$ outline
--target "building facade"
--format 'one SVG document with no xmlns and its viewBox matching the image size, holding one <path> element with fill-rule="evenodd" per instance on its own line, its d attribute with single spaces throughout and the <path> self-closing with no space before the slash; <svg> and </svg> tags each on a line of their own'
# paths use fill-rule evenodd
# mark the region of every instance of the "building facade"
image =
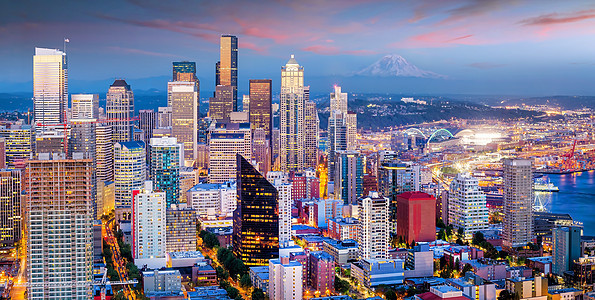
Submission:
<svg viewBox="0 0 595 300">
<path fill-rule="evenodd" d="M 397 236 L 401 237 L 406 243 L 419 242 L 431 242 L 436 240 L 436 221 L 435 217 L 436 203 L 436 199 L 432 196 L 422 192 L 406 192 L 397 196 L 397 207 L 398 205 L 397 218 L 398 222 L 397 227 Z"/>
<path fill-rule="evenodd" d="M 116 218 L 121 219 L 130 220 L 131 214 L 131 208 L 133 197 L 133 191 L 138 190 L 142 188 L 147 177 L 146 172 L 146 167 L 145 146 L 143 142 L 135 141 L 131 142 L 114 143 L 114 171 Z"/>
<path fill-rule="evenodd" d="M 133 122 L 132 118 L 134 117 L 134 93 L 124 79 L 116 79 L 113 84 L 109 88 L 106 97 L 106 114 L 109 122 L 113 128 L 113 142 L 127 142 L 133 140 Z"/>
<path fill-rule="evenodd" d="M 355 204 L 358 198 L 363 196 L 363 181 L 365 162 L 365 156 L 357 151 L 338 151 L 336 156 L 334 186 L 335 198 L 344 200 L 344 204 Z"/>
<path fill-rule="evenodd" d="M 301 263 L 296 261 L 290 261 L 288 257 L 282 257 L 278 259 L 271 259 L 269 262 L 269 284 L 268 289 L 269 299 L 273 300 L 280 299 L 303 299 L 303 267 Z"/>
<path fill-rule="evenodd" d="M 152 259 L 165 259 L 166 249 L 166 192 L 155 191 L 151 181 L 145 181 L 143 187 L 134 191 L 132 228 L 133 238 L 133 245 L 132 250 L 135 263 L 139 268 L 143 266 L 146 261 Z"/>
<path fill-rule="evenodd" d="M 377 192 L 372 192 L 366 197 L 360 198 L 358 202 L 359 226 L 358 235 L 359 259 L 387 259 L 389 235 L 388 228 L 388 199 L 380 196 Z"/>
<path fill-rule="evenodd" d="M 213 123 L 209 129 L 209 160 L 208 164 L 209 168 L 209 183 L 222 183 L 227 182 L 236 178 L 236 154 L 240 154 L 245 158 L 250 159 L 252 155 L 251 132 L 249 123 Z"/>
<path fill-rule="evenodd" d="M 471 239 L 476 232 L 488 229 L 489 222 L 488 217 L 489 212 L 487 207 L 486 196 L 480 188 L 478 180 L 466 174 L 458 174 L 451 183 L 448 195 L 448 224 L 452 224 L 455 228 L 463 228 L 465 239 Z"/>
<path fill-rule="evenodd" d="M 173 204 L 179 203 L 180 195 L 180 172 L 181 162 L 183 155 L 183 146 L 177 143 L 176 137 L 162 137 L 160 138 L 151 138 L 149 146 L 150 158 L 149 173 L 149 177 L 153 182 L 155 190 L 166 191 L 166 207 L 168 208 Z"/>
<path fill-rule="evenodd" d="M 36 126 L 37 133 L 59 127 L 58 124 L 64 124 L 67 120 L 66 112 L 68 105 L 68 70 L 66 53 L 57 49 L 35 48 L 35 54 L 33 58 L 33 89 L 35 124 L 44 126 Z"/>
<path fill-rule="evenodd" d="M 198 125 L 199 109 L 199 102 L 197 86 L 195 82 L 176 81 L 168 83 L 168 102 L 172 110 L 171 118 L 172 124 L 172 136 L 176 138 L 179 143 L 183 144 L 184 148 L 184 156 L 185 166 L 192 166 L 197 156 Z"/>
<path fill-rule="evenodd" d="M 21 235 L 21 224 L 22 220 L 21 207 L 21 171 L 16 169 L 0 169 L 0 244 L 4 247 L 14 247 L 16 243 L 20 241 Z"/>
<path fill-rule="evenodd" d="M 532 241 L 533 235 L 533 208 L 532 210 L 534 197 L 533 190 L 532 161 L 528 160 L 514 159 L 505 159 L 503 165 L 504 170 L 503 175 L 504 194 L 503 213 L 503 246 L 510 247 L 516 247 L 523 246 Z"/>
</svg>

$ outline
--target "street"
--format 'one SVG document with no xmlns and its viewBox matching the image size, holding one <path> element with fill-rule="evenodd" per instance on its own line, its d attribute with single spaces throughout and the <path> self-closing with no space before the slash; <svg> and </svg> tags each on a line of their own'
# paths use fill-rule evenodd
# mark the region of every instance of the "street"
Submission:
<svg viewBox="0 0 595 300">
<path fill-rule="evenodd" d="M 106 235 L 104 238 L 108 244 L 112 253 L 113 257 L 114 267 L 117 272 L 119 276 L 121 281 L 128 281 L 128 276 L 125 262 L 121 255 L 119 247 L 116 239 L 113 233 L 112 227 L 115 219 L 111 219 L 105 224 Z M 131 289 L 129 285 L 123 285 L 123 291 L 126 298 L 129 299 L 136 300 L 136 295 Z"/>
</svg>

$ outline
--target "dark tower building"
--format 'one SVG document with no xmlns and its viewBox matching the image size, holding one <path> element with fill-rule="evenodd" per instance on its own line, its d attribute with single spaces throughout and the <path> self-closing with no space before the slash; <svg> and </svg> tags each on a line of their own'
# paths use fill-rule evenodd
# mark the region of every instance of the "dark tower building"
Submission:
<svg viewBox="0 0 595 300">
<path fill-rule="evenodd" d="M 267 140 L 271 138 L 272 123 L 271 119 L 272 113 L 272 80 L 268 79 L 264 79 L 260 80 L 249 80 L 249 96 L 250 100 L 249 109 L 249 121 L 253 129 L 257 129 L 260 128 L 264 130 L 267 136 Z"/>
<path fill-rule="evenodd" d="M 173 72 L 172 81 L 196 81 L 196 62 L 181 61 L 183 62 L 172 62 L 173 68 Z"/>
<path fill-rule="evenodd" d="M 267 265 L 269 260 L 278 257 L 279 247 L 279 209 L 278 202 L 279 198 L 277 189 L 246 160 L 240 154 L 237 155 L 237 193 L 238 199 L 237 208 L 234 212 L 233 229 L 233 248 L 234 254 L 248 266 L 261 265 Z"/>
<path fill-rule="evenodd" d="M 215 86 L 220 85 L 220 61 L 218 61 L 215 66 Z"/>
<path fill-rule="evenodd" d="M 148 110 L 139 110 L 139 121 L 138 126 L 143 132 L 144 141 L 147 145 L 150 141 L 150 139 L 153 135 L 153 131 L 157 126 L 157 120 L 158 114 L 152 109 Z"/>
</svg>

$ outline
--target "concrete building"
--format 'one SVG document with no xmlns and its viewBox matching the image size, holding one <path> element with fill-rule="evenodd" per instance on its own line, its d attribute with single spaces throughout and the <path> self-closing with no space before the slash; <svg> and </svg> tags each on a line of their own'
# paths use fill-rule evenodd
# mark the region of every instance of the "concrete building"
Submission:
<svg viewBox="0 0 595 300">
<path fill-rule="evenodd" d="M 414 300 L 440 300 L 444 299 L 453 300 L 469 300 L 469 298 L 463 295 L 463 292 L 454 287 L 445 285 L 434 286 L 430 287 L 430 291 L 425 293 L 419 294 L 414 296 Z"/>
<path fill-rule="evenodd" d="M 505 284 L 505 289 L 512 293 L 515 293 L 519 299 L 545 300 L 548 299 L 548 282 L 547 278 L 539 277 L 533 278 L 510 278 L 506 279 Z"/>
<path fill-rule="evenodd" d="M 22 221 L 21 204 L 21 183 L 21 170 L 13 169 L 0 169 L 0 245 L 3 247 L 13 247 L 21 240 L 21 225 Z"/>
<path fill-rule="evenodd" d="M 196 210 L 187 207 L 186 204 L 179 204 L 177 205 L 173 205 L 166 210 L 166 251 L 168 252 L 195 251 L 197 246 L 196 241 L 197 231 L 196 227 L 197 221 Z"/>
<path fill-rule="evenodd" d="M 458 278 L 451 278 L 446 280 L 447 284 L 463 292 L 463 295 L 471 299 L 476 300 L 487 300 L 496 299 L 496 286 L 495 284 L 480 277 L 476 275 L 471 272 L 467 272 L 464 277 Z"/>
<path fill-rule="evenodd" d="M 581 247 L 581 238 L 582 228 L 575 226 L 570 226 L 568 227 L 557 227 L 552 230 L 552 272 L 558 275 L 563 275 L 563 273 L 572 269 L 572 263 L 580 257 L 582 256 Z"/>
<path fill-rule="evenodd" d="M 220 214 L 231 216 L 237 205 L 237 186 L 235 182 L 236 181 L 219 184 L 206 184 L 204 183 L 198 184 L 193 187 L 187 192 L 188 206 L 192 207 L 197 212 L 197 216 L 202 218 L 215 217 Z"/>
<path fill-rule="evenodd" d="M 142 141 L 148 144 L 153 135 L 153 130 L 157 128 L 158 122 L 158 114 L 152 109 L 148 109 L 144 110 L 139 110 L 139 122 L 138 126 L 143 132 L 143 137 Z M 146 158 L 149 160 L 149 157 Z"/>
<path fill-rule="evenodd" d="M 27 281 L 29 285 L 27 292 L 29 299 L 91 299 L 93 258 L 92 199 L 92 160 L 82 159 L 82 155 L 73 155 L 74 159 L 65 159 L 64 155 L 41 153 L 37 158 L 27 162 L 23 187 L 26 196 L 27 226 L 28 230 L 27 241 Z"/>
<path fill-rule="evenodd" d="M 382 284 L 389 285 L 393 285 L 402 284 L 404 280 L 404 260 L 389 260 L 367 259 L 361 259 L 359 262 L 351 264 L 351 275 L 362 284 L 368 288 L 375 287 Z"/>
<path fill-rule="evenodd" d="M 99 94 L 71 94 L 71 119 L 95 119 L 99 118 Z"/>
<path fill-rule="evenodd" d="M 23 164 L 25 160 L 29 158 L 31 153 L 35 153 L 34 134 L 31 125 L 23 125 L 16 123 L 18 124 L 9 124 L 0 126 L 0 138 L 4 138 L 5 144 L 6 166 L 12 168 Z"/>
<path fill-rule="evenodd" d="M 448 195 L 448 224 L 452 224 L 456 228 L 463 228 L 465 239 L 470 240 L 476 232 L 488 229 L 489 222 L 488 217 L 488 209 L 485 195 L 479 186 L 479 181 L 475 178 L 467 174 L 458 174 L 451 183 Z"/>
<path fill-rule="evenodd" d="M 397 196 L 397 204 L 398 208 L 397 215 L 398 224 L 397 225 L 397 235 L 403 238 L 407 243 L 416 242 L 431 242 L 436 240 L 436 221 L 435 217 L 436 201 L 434 197 L 422 192 L 405 192 Z"/>
<path fill-rule="evenodd" d="M 417 277 L 429 277 L 433 276 L 434 272 L 434 252 L 429 249 L 429 244 L 425 243 L 421 243 L 417 245 L 412 249 L 408 251 L 407 256 L 405 262 L 405 268 L 404 275 L 406 278 Z"/>
<path fill-rule="evenodd" d="M 269 281 L 269 266 L 256 266 L 254 267 L 250 267 L 249 270 L 249 275 L 251 279 L 252 284 L 255 288 L 259 288 L 265 293 L 267 293 L 268 289 Z"/>
<path fill-rule="evenodd" d="M 172 123 L 172 136 L 176 138 L 178 143 L 183 144 L 184 162 L 183 166 L 192 166 L 197 157 L 198 129 L 199 105 L 199 96 L 198 87 L 195 81 L 176 81 L 168 83 L 168 104 L 172 109 L 171 117 Z"/>
<path fill-rule="evenodd" d="M 277 189 L 279 198 L 278 204 L 279 206 L 279 247 L 285 247 L 289 246 L 292 241 L 291 237 L 292 213 L 292 202 L 291 196 L 292 184 L 288 183 L 285 183 L 281 180 L 274 180 L 273 186 Z"/>
<path fill-rule="evenodd" d="M 358 244 L 356 240 L 347 240 L 339 241 L 331 239 L 324 239 L 323 242 L 323 251 L 327 253 L 332 256 L 335 262 L 339 266 L 343 266 L 358 259 L 358 253 L 359 249 Z"/>
<path fill-rule="evenodd" d="M 96 172 L 97 181 L 111 182 L 114 181 L 114 153 L 113 130 L 112 126 L 106 123 L 97 123 L 95 130 L 95 150 Z"/>
<path fill-rule="evenodd" d="M 139 269 L 145 266 L 151 269 L 157 269 L 165 266 L 166 258 L 166 193 L 154 190 L 152 181 L 145 181 L 143 189 L 134 191 L 132 228 L 133 240 L 133 245 L 132 249 L 134 262 Z"/>
<path fill-rule="evenodd" d="M 113 142 L 128 142 L 133 140 L 133 121 L 132 119 L 134 115 L 134 96 L 130 86 L 122 79 L 116 79 L 110 87 L 106 96 L 106 114 L 113 129 Z"/>
<path fill-rule="evenodd" d="M 131 220 L 131 208 L 133 197 L 133 191 L 138 190 L 142 188 L 147 177 L 146 175 L 145 146 L 143 142 L 134 141 L 132 142 L 121 142 L 114 144 L 114 169 L 116 220 L 127 220 Z"/>
<path fill-rule="evenodd" d="M 504 169 L 503 176 L 504 191 L 503 212 L 503 246 L 508 247 L 516 247 L 523 246 L 532 241 L 533 235 L 533 225 L 532 221 L 534 195 L 533 190 L 532 161 L 528 160 L 514 159 L 505 159 L 503 165 Z"/>
<path fill-rule="evenodd" d="M 61 126 L 57 124 L 64 124 L 67 120 L 66 112 L 68 105 L 68 69 L 66 53 L 57 49 L 37 48 L 36 46 L 33 61 L 33 79 L 34 123 L 45 126 L 36 126 L 36 134 L 46 130 L 51 131 Z"/>
<path fill-rule="evenodd" d="M 303 268 L 302 264 L 296 261 L 290 261 L 288 257 L 282 257 L 278 259 L 271 259 L 269 262 L 269 282 L 268 291 L 269 299 L 273 300 L 280 299 L 303 299 L 303 287 L 302 276 Z"/>
<path fill-rule="evenodd" d="M 359 239 L 357 235 L 359 224 L 358 220 L 354 218 L 332 218 L 328 220 L 328 231 L 329 237 L 338 240 L 345 240 L 350 239 L 355 240 Z"/>
<path fill-rule="evenodd" d="M 400 162 L 391 158 L 395 156 L 391 153 L 387 153 L 383 152 L 378 154 L 378 191 L 383 196 L 389 198 L 390 202 L 390 212 L 389 216 L 391 225 L 390 229 L 392 233 L 396 233 L 397 215 L 397 195 L 405 192 L 420 191 L 421 189 L 421 166 L 418 164 L 410 162 Z"/>
<path fill-rule="evenodd" d="M 236 154 L 240 154 L 247 159 L 251 159 L 252 151 L 250 123 L 212 123 L 209 129 L 209 183 L 222 183 L 227 182 L 236 178 Z"/>
<path fill-rule="evenodd" d="M 142 272 L 143 288 L 144 293 L 149 297 L 151 293 L 160 292 L 169 292 L 175 295 L 181 293 L 182 286 L 181 283 L 181 273 L 177 270 L 155 270 L 153 271 L 148 271 Z"/>
<path fill-rule="evenodd" d="M 371 192 L 367 197 L 363 197 L 359 199 L 358 207 L 359 221 L 358 239 L 359 253 L 359 259 L 387 259 L 389 233 L 388 232 L 388 199 L 384 197 L 380 197 L 377 192 Z"/>
</svg>

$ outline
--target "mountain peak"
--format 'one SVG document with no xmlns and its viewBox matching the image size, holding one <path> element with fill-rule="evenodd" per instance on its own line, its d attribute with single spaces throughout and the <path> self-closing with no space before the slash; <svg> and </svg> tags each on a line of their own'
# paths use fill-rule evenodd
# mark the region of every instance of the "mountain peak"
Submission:
<svg viewBox="0 0 595 300">
<path fill-rule="evenodd" d="M 404 58 L 397 54 L 387 54 L 371 65 L 355 73 L 355 75 L 382 77 L 409 77 L 432 78 L 444 78 L 445 76 L 429 71 L 423 70 L 410 63 Z"/>
</svg>

